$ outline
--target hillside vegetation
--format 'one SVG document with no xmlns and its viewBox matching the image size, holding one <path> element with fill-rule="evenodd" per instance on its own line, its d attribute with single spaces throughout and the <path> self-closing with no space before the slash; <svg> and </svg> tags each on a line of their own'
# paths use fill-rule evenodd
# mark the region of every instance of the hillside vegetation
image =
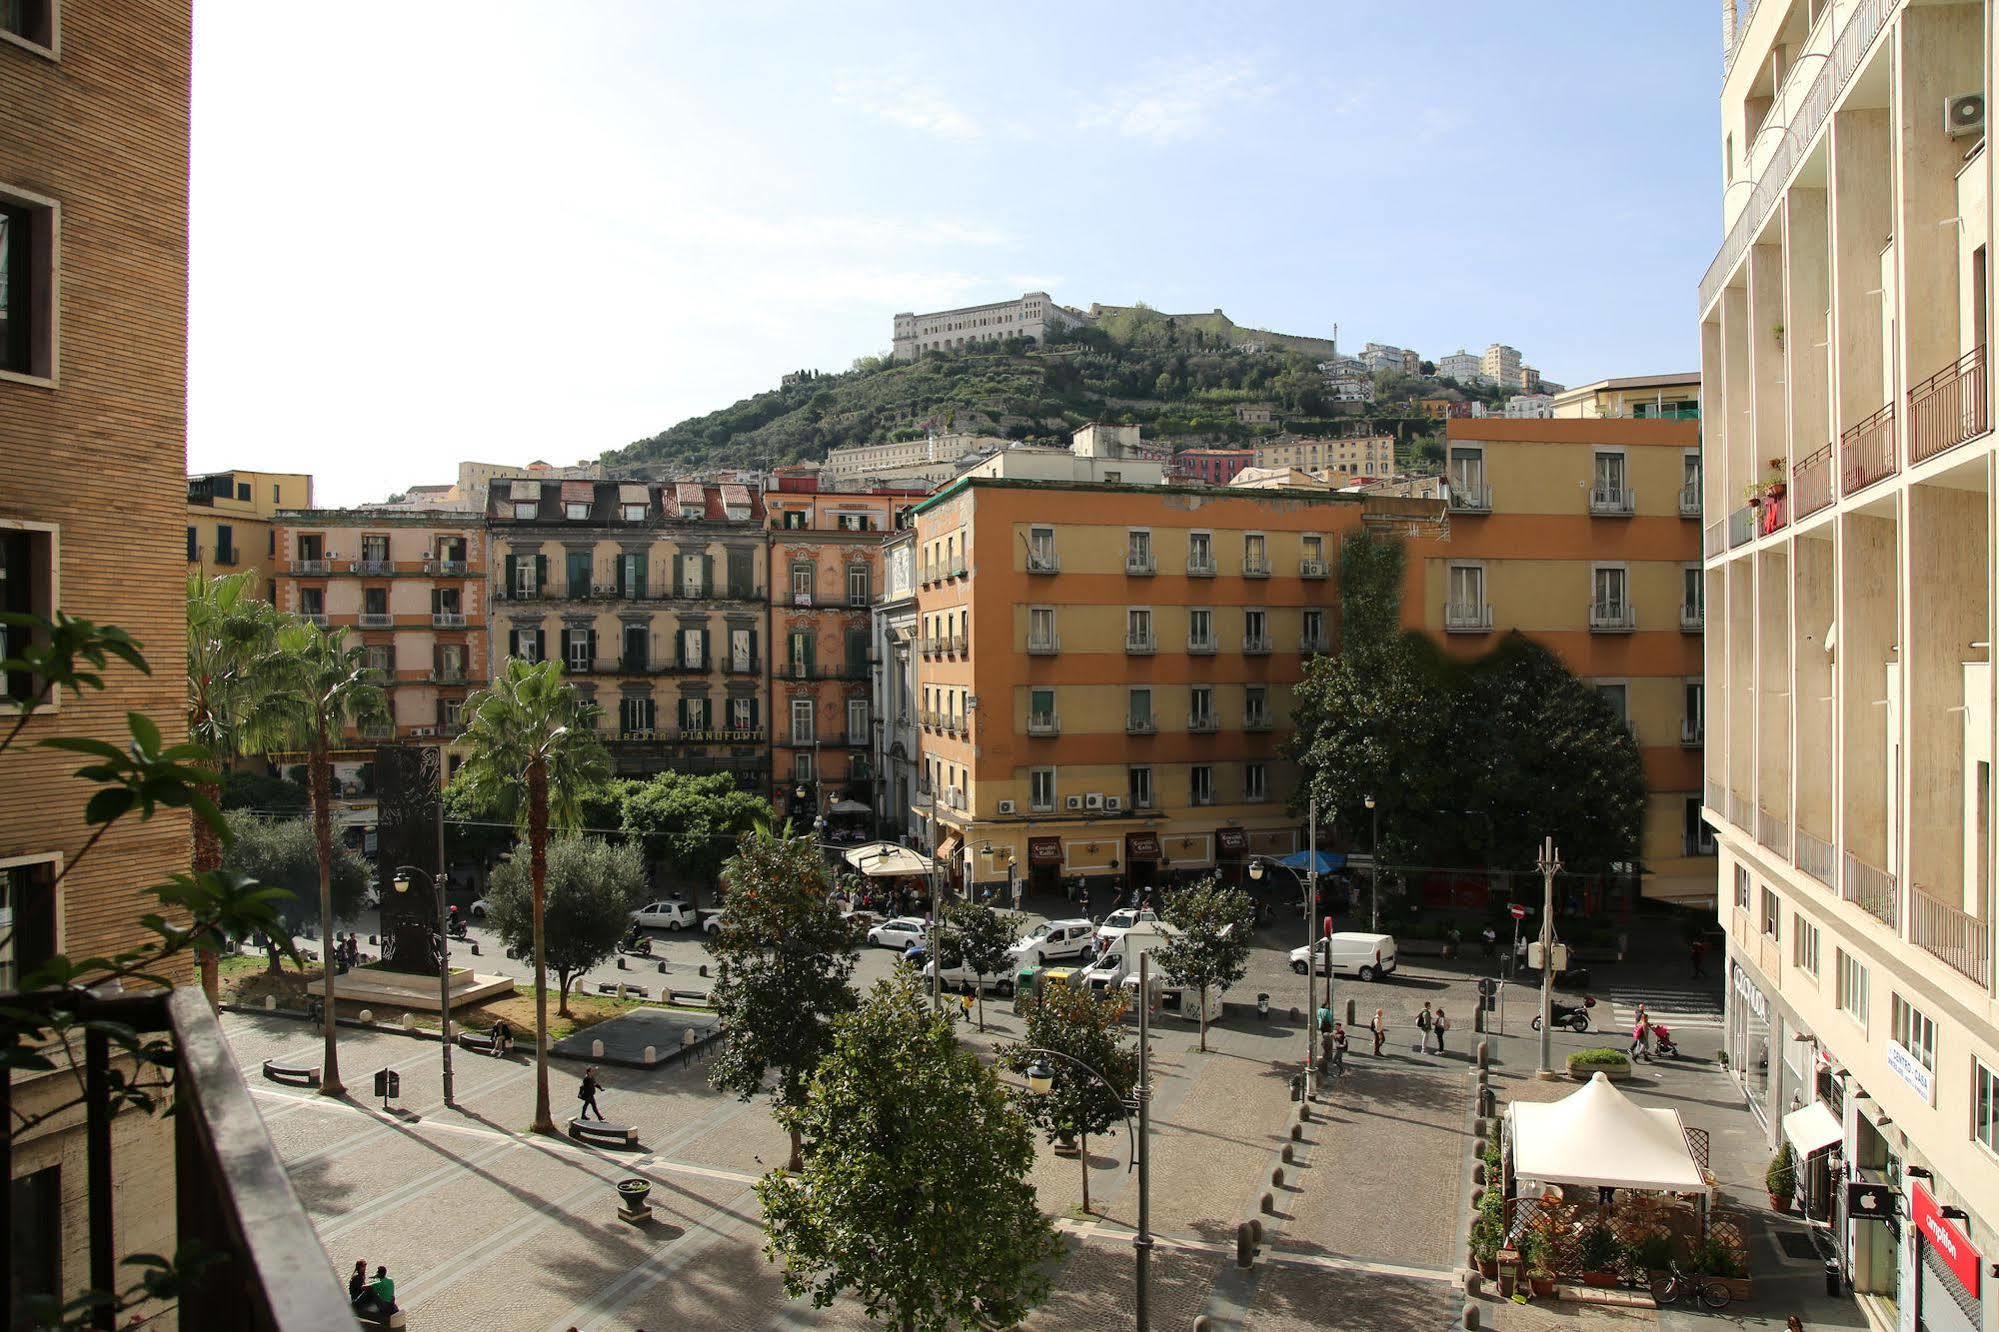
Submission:
<svg viewBox="0 0 1999 1332">
<path fill-rule="evenodd" d="M 1240 352 L 1227 332 L 1134 306 L 1040 347 L 1024 338 L 960 352 L 931 352 L 913 363 L 863 357 L 848 372 L 815 375 L 746 399 L 604 454 L 603 462 L 621 472 L 665 476 L 729 467 L 759 468 L 823 458 L 832 447 L 920 438 L 930 429 L 1066 444 L 1070 431 L 1092 420 L 1141 424 L 1147 438 L 1178 447 L 1200 444 L 1247 444 L 1280 431 L 1277 425 L 1240 425 L 1233 410 L 1237 403 L 1270 402 L 1287 431 L 1306 434 L 1352 426 L 1354 418 L 1333 419 L 1313 357 L 1280 349 Z M 1376 419 L 1415 418 L 1414 410 L 1400 405 L 1435 385 L 1398 375 L 1382 377 L 1384 394 Z M 1397 431 L 1405 439 L 1428 425 L 1409 419 Z"/>
</svg>

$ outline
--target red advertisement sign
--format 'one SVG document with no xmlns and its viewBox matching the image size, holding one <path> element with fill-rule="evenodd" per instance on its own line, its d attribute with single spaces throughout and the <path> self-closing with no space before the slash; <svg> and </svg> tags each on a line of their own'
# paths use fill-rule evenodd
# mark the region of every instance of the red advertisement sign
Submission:
<svg viewBox="0 0 1999 1332">
<path fill-rule="evenodd" d="M 1980 1295 L 1981 1257 L 1961 1229 L 1942 1214 L 1935 1200 L 1920 1182 L 1911 1181 L 1911 1218 L 1924 1238 L 1972 1296 Z"/>
</svg>

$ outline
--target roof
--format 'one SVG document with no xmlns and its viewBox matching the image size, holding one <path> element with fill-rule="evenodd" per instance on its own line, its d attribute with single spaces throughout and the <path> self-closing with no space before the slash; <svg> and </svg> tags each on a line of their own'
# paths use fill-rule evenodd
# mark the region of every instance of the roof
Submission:
<svg viewBox="0 0 1999 1332">
<path fill-rule="evenodd" d="M 954 478 L 907 510 L 915 516 L 969 488 L 1088 492 L 1159 498 L 1173 496 L 1193 497 L 1208 503 L 1223 499 L 1252 501 L 1279 493 L 1284 500 L 1361 503 L 1366 498 L 1357 492 L 1345 493 L 1319 489 L 1287 488 L 1248 488 L 1228 489 L 1199 484 L 1158 484 L 1136 485 L 1119 482 L 1050 481 L 965 475 Z M 1548 424 L 1545 420 L 1520 424 Z"/>
<path fill-rule="evenodd" d="M 1661 374 L 1606 378 L 1565 390 L 1561 396 L 1607 391 L 1680 386 L 1698 388 L 1702 382 L 1699 370 L 1675 374 Z"/>
<path fill-rule="evenodd" d="M 1679 1113 L 1671 1108 L 1645 1108 L 1614 1086 L 1601 1071 L 1575 1092 L 1554 1104 L 1514 1100 L 1508 1107 L 1517 1175 L 1540 1182 L 1659 1191 L 1704 1192 L 1708 1185 L 1689 1147 Z"/>
</svg>

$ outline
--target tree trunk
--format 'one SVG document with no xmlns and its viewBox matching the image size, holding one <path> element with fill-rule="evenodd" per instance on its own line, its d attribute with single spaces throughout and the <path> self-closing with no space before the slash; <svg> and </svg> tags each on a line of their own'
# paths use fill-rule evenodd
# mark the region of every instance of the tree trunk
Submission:
<svg viewBox="0 0 1999 1332">
<path fill-rule="evenodd" d="M 332 839 L 330 801 L 330 761 L 326 749 L 324 729 L 312 735 L 308 756 L 311 804 L 318 865 L 322 979 L 325 990 L 323 1013 L 323 1060 L 319 1093 L 328 1096 L 341 1096 L 346 1092 L 339 1075 L 337 1045 L 337 1007 L 335 994 L 334 929 L 331 896 Z"/>
<path fill-rule="evenodd" d="M 528 772 L 532 899 L 532 930 L 536 1023 L 536 1106 L 532 1128 L 534 1132 L 554 1134 L 556 1129 L 551 1116 L 548 1071 L 545 938 L 544 922 L 548 807 L 546 764 L 538 758 L 530 764 Z"/>
<path fill-rule="evenodd" d="M 1207 992 L 1206 985 L 1198 987 L 1197 1000 L 1200 1006 L 1199 1021 L 1199 1048 L 1201 1052 L 1206 1053 L 1206 1037 L 1208 1025 L 1208 1018 L 1205 1001 Z"/>
<path fill-rule="evenodd" d="M 801 1172 L 803 1167 L 802 1154 L 802 1132 L 795 1126 L 789 1129 L 790 1149 L 790 1156 L 787 1168 L 793 1172 Z"/>
<path fill-rule="evenodd" d="M 568 999 L 571 985 L 574 978 L 571 974 L 558 970 L 558 1015 L 567 1018 L 573 1017 L 568 1007 Z"/>
<path fill-rule="evenodd" d="M 978 1029 L 982 1035 L 985 1031 L 983 1012 L 983 998 L 984 990 L 983 979 L 976 976 L 974 982 L 977 994 Z"/>
<path fill-rule="evenodd" d="M 1090 1168 L 1087 1132 L 1078 1132 L 1079 1158 L 1081 1166 L 1082 1202 L 1083 1209 L 1088 1215 L 1092 1211 L 1090 1198 L 1089 1179 Z"/>
<path fill-rule="evenodd" d="M 215 830 L 204 820 L 197 816 L 193 820 L 193 856 L 192 867 L 195 873 L 211 872 L 220 868 L 222 859 L 220 840 Z M 219 1008 L 219 967 L 217 954 L 208 948 L 198 948 L 196 952 L 202 989 L 213 1009 Z M 220 785 L 204 784 L 200 789 L 216 807 L 220 807 Z"/>
</svg>

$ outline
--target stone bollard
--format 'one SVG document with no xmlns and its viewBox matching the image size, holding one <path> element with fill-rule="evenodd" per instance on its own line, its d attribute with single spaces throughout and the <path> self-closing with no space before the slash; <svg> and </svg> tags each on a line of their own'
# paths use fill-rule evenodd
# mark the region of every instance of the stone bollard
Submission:
<svg viewBox="0 0 1999 1332">
<path fill-rule="evenodd" d="M 1480 1041 L 1477 1048 L 1477 1065 L 1480 1070 L 1484 1070 L 1489 1066 L 1490 1058 L 1490 1041 Z"/>
<path fill-rule="evenodd" d="M 362 1009 L 358 1015 L 360 1023 L 367 1024 L 372 1024 L 374 1020 L 374 1015 L 372 1009 Z"/>
<path fill-rule="evenodd" d="M 1482 1117 L 1477 1117 L 1474 1121 L 1473 1131 L 1475 1139 L 1484 1139 L 1488 1134 L 1488 1121 Z"/>
<path fill-rule="evenodd" d="M 1260 1198 L 1260 1209 L 1262 1213 L 1275 1215 L 1274 1200 L 1272 1195 L 1266 1191 Z"/>
<path fill-rule="evenodd" d="M 657 973 L 663 975 L 667 973 L 667 966 L 666 962 L 662 960 L 657 963 Z"/>
<path fill-rule="evenodd" d="M 1294 1149 L 1292 1145 L 1287 1143 L 1283 1146 L 1281 1154 L 1281 1160 L 1286 1164 L 1291 1164 L 1294 1160 Z"/>
<path fill-rule="evenodd" d="M 600 1038 L 592 1041 L 591 1049 L 592 1057 L 601 1059 L 604 1054 L 604 1044 Z"/>
<path fill-rule="evenodd" d="M 1260 1219 L 1252 1217 L 1247 1223 L 1250 1228 L 1252 1240 L 1255 1246 L 1260 1249 L 1264 1243 L 1264 1227 Z"/>
<path fill-rule="evenodd" d="M 1298 1111 L 1298 1120 L 1300 1124 L 1308 1123 L 1312 1122 L 1311 1112 L 1309 1104 L 1300 1104 Z"/>
<path fill-rule="evenodd" d="M 643 1049 L 642 1060 L 645 1065 L 650 1066 L 657 1062 L 657 1056 L 656 1047 L 649 1045 Z"/>
<path fill-rule="evenodd" d="M 1254 1247 L 1248 1222 L 1238 1225 L 1236 1241 L 1236 1260 L 1238 1267 L 1247 1268 L 1252 1265 L 1254 1256 Z"/>
<path fill-rule="evenodd" d="M 1462 1310 L 1462 1326 L 1470 1332 L 1477 1332 L 1481 1325 L 1480 1309 L 1477 1304 L 1467 1301 Z"/>
<path fill-rule="evenodd" d="M 404 1012 L 402 1025 L 406 1031 L 414 1031 L 416 1028 L 416 1022 L 415 1013 L 408 1011 Z"/>
<path fill-rule="evenodd" d="M 276 995 L 267 995 L 264 1002 L 264 1007 L 267 1012 L 275 1012 L 277 1007 Z"/>
<path fill-rule="evenodd" d="M 1481 1067 L 1476 1070 L 1475 1077 L 1475 1081 L 1478 1086 L 1482 1087 L 1490 1085 L 1490 1077 L 1489 1072 L 1485 1067 Z"/>
<path fill-rule="evenodd" d="M 1483 1185 L 1487 1182 L 1486 1175 L 1486 1163 L 1482 1160 L 1474 1161 L 1472 1176 L 1475 1185 Z"/>
<path fill-rule="evenodd" d="M 627 969 L 627 964 L 626 959 L 623 955 L 619 955 L 616 959 L 615 963 L 616 969 L 623 970 Z"/>
<path fill-rule="evenodd" d="M 1356 1028 L 1356 1000 L 1350 997 L 1347 1002 L 1346 1025 L 1350 1031 Z"/>
<path fill-rule="evenodd" d="M 1475 1186 L 1472 1190 L 1471 1195 L 1471 1206 L 1475 1212 L 1481 1202 L 1486 1192 L 1484 1187 Z"/>
<path fill-rule="evenodd" d="M 481 956 L 479 943 L 475 940 L 468 941 L 469 950 L 472 956 Z"/>
<path fill-rule="evenodd" d="M 1271 1182 L 1273 1189 L 1282 1188 L 1284 1183 L 1285 1175 L 1282 1166 L 1273 1168 L 1271 1175 Z"/>
<path fill-rule="evenodd" d="M 1302 1125 L 1298 1124 L 1291 1125 L 1290 1135 L 1293 1142 L 1302 1141 Z"/>
</svg>

